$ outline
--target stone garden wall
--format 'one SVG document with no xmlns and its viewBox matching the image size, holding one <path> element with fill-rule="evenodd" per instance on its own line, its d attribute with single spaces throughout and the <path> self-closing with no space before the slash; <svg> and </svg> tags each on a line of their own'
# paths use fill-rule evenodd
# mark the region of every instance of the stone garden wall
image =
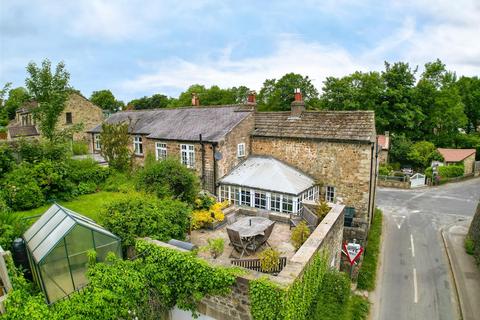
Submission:
<svg viewBox="0 0 480 320">
<path fill-rule="evenodd" d="M 476 212 L 474 216 L 470 226 L 468 235 L 473 239 L 474 243 L 474 255 L 476 260 L 480 267 L 480 201 L 479 201 Z"/>
</svg>

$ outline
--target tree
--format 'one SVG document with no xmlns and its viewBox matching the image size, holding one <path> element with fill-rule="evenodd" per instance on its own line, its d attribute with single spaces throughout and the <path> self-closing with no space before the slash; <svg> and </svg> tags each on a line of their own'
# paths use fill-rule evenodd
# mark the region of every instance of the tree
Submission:
<svg viewBox="0 0 480 320">
<path fill-rule="evenodd" d="M 223 89 L 215 85 L 214 85 L 207 89 L 204 85 L 194 84 L 185 91 L 180 94 L 178 99 L 171 99 L 168 107 L 177 107 L 192 106 L 192 94 L 196 94 L 200 100 L 200 104 L 205 106 L 212 105 L 219 105 L 236 104 L 245 103 L 250 89 L 244 86 Z"/>
<path fill-rule="evenodd" d="M 169 105 L 170 101 L 170 97 L 169 99 L 166 95 L 160 94 L 155 94 L 150 97 L 145 96 L 141 98 L 130 101 L 127 105 L 128 107 L 136 110 L 151 109 L 161 108 L 165 108 Z"/>
<path fill-rule="evenodd" d="M 126 122 L 114 124 L 104 123 L 102 125 L 102 131 L 100 134 L 101 149 L 100 153 L 105 159 L 111 167 L 122 172 L 128 171 L 132 167 L 133 154 L 129 147 L 130 143 L 130 136 L 128 130 L 130 124 Z"/>
<path fill-rule="evenodd" d="M 294 91 L 296 88 L 300 88 L 302 93 L 303 99 L 309 107 L 317 107 L 319 104 L 318 95 L 319 95 L 318 91 L 312 83 L 309 77 L 293 73 L 288 73 L 278 80 L 274 79 L 266 79 L 258 96 L 258 105 L 260 110 L 271 111 L 285 111 L 290 110 L 290 105 L 294 98 Z"/>
<path fill-rule="evenodd" d="M 37 102 L 38 106 L 34 111 L 34 116 L 39 122 L 39 127 L 44 136 L 51 142 L 56 138 L 56 126 L 59 116 L 65 108 L 65 103 L 68 97 L 69 91 L 69 74 L 66 70 L 63 62 L 58 63 L 53 75 L 51 69 L 51 62 L 46 58 L 42 63 L 41 68 L 32 62 L 28 64 L 27 71 L 29 75 L 26 80 L 26 86 L 30 94 Z"/>
<path fill-rule="evenodd" d="M 478 131 L 480 131 L 480 78 L 476 77 L 466 77 L 462 76 L 457 82 L 456 85 L 461 98 L 464 105 L 464 111 L 468 119 L 468 123 L 466 127 L 467 133 Z"/>
<path fill-rule="evenodd" d="M 18 88 L 11 89 L 9 92 L 8 98 L 5 102 L 5 106 L 4 106 L 8 119 L 11 120 L 15 118 L 16 110 L 20 108 L 23 104 L 29 100 L 30 100 L 30 97 L 27 90 L 26 89 L 22 87 L 18 87 Z"/>
<path fill-rule="evenodd" d="M 405 136 L 405 134 L 392 134 L 392 138 L 391 147 L 389 154 L 391 161 L 405 164 L 409 162 L 407 156 L 410 150 L 412 143 L 410 139 Z"/>
<path fill-rule="evenodd" d="M 433 160 L 443 160 L 442 156 L 437 151 L 434 144 L 430 142 L 426 141 L 420 141 L 411 145 L 410 149 L 407 155 L 407 159 L 411 161 L 417 168 L 423 169 L 429 166 Z"/>
<path fill-rule="evenodd" d="M 123 101 L 117 101 L 114 96 L 110 90 L 101 90 L 97 91 L 94 91 L 90 97 L 90 101 L 98 106 L 104 110 L 106 110 L 114 112 L 120 110 L 123 105 Z"/>
</svg>

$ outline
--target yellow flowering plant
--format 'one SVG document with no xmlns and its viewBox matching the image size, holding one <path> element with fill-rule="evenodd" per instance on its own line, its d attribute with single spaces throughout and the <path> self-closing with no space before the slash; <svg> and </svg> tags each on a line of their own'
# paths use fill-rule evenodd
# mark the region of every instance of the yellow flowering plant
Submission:
<svg viewBox="0 0 480 320">
<path fill-rule="evenodd" d="M 192 229 L 199 229 L 218 221 L 219 222 L 223 221 L 225 217 L 222 209 L 226 208 L 229 204 L 228 200 L 223 202 L 216 202 L 207 209 L 198 209 L 193 211 L 192 216 Z"/>
</svg>

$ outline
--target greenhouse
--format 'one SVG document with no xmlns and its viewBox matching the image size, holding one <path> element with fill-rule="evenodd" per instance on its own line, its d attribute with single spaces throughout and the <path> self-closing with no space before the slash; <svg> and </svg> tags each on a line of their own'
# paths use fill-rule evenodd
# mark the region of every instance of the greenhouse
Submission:
<svg viewBox="0 0 480 320">
<path fill-rule="evenodd" d="M 24 233 L 24 239 L 26 244 L 28 256 L 34 279 L 45 294 L 48 303 L 52 303 L 87 285 L 88 281 L 86 274 L 88 258 L 87 251 L 95 250 L 97 254 L 97 261 L 104 261 L 108 252 L 112 252 L 121 257 L 121 242 L 119 238 L 103 228 L 90 219 L 74 212 L 55 203 Z"/>
</svg>

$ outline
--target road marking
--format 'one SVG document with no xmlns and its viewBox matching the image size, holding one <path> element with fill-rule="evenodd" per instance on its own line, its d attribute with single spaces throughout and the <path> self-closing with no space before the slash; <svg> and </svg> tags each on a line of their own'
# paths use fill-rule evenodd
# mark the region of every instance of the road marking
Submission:
<svg viewBox="0 0 480 320">
<path fill-rule="evenodd" d="M 415 304 L 418 303 L 418 296 L 417 285 L 416 270 L 417 269 L 413 268 L 413 275 L 414 291 L 414 302 Z"/>
<path fill-rule="evenodd" d="M 412 257 L 415 257 L 415 250 L 414 245 L 413 236 L 414 235 L 410 234 L 411 245 Z"/>
<path fill-rule="evenodd" d="M 393 215 L 392 213 L 392 216 L 396 224 L 398 229 L 400 229 L 402 225 L 404 220 L 406 217 L 402 215 Z M 399 219 L 399 220 L 397 219 L 398 217 Z"/>
<path fill-rule="evenodd" d="M 419 213 L 421 211 L 419 210 L 413 210 L 412 213 Z"/>
</svg>

